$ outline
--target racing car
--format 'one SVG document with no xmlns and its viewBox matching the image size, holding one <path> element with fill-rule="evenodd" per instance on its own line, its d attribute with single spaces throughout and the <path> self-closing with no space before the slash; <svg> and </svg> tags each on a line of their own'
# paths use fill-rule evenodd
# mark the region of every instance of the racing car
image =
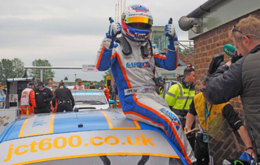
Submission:
<svg viewBox="0 0 260 165">
<path fill-rule="evenodd" d="M 75 105 L 73 109 L 75 111 L 83 111 L 97 109 L 97 110 L 102 109 L 109 109 L 109 106 L 110 100 L 107 100 L 103 91 L 104 90 L 94 89 L 88 89 L 86 90 L 71 90 L 71 92 L 73 96 L 75 101 Z"/>
<path fill-rule="evenodd" d="M 107 110 L 58 113 L 40 114 L 22 117 L 9 124 L 0 136 L 0 165 L 7 165 L 29 164 L 38 165 L 54 165 L 58 164 L 69 165 L 73 164 L 82 165 L 122 165 L 175 165 L 188 164 L 183 157 L 177 150 L 175 145 L 171 142 L 163 131 L 158 128 L 133 120 L 126 119 L 121 109 L 109 109 Z"/>
</svg>

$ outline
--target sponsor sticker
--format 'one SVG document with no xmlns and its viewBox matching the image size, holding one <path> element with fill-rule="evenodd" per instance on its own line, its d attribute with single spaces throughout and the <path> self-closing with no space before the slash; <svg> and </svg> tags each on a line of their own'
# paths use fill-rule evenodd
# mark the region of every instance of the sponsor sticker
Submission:
<svg viewBox="0 0 260 165">
<path fill-rule="evenodd" d="M 31 138 L 23 138 L 4 142 L 0 144 L 1 149 L 0 154 L 0 164 L 4 165 L 7 164 L 27 164 L 62 159 L 106 155 L 146 155 L 166 157 L 179 158 L 179 157 L 171 146 L 161 133 L 150 130 L 110 130 L 108 131 L 98 131 L 76 132 L 61 134 L 48 135 L 29 137 Z"/>
</svg>

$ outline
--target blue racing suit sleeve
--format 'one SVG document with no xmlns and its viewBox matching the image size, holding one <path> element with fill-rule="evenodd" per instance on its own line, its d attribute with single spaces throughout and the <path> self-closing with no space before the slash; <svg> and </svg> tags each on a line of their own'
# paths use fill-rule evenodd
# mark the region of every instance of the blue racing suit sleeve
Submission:
<svg viewBox="0 0 260 165">
<path fill-rule="evenodd" d="M 208 83 L 204 92 L 204 95 L 209 102 L 214 104 L 218 104 L 223 103 L 228 101 L 232 98 L 237 96 L 241 93 L 243 88 L 242 81 L 242 66 L 245 58 L 241 58 L 241 59 L 231 65 L 229 69 L 223 73 L 216 71 L 216 73 L 212 75 Z"/>
<path fill-rule="evenodd" d="M 98 69 L 100 71 L 104 71 L 108 69 L 109 69 L 110 65 L 111 65 L 111 58 L 113 50 L 113 48 L 111 49 L 109 49 L 109 47 L 111 43 L 111 39 L 107 38 L 105 38 L 102 43 L 100 48 L 98 52 L 96 65 L 96 69 Z M 114 48 L 116 48 L 118 45 L 119 44 L 114 44 Z"/>
<path fill-rule="evenodd" d="M 155 65 L 161 68 L 163 68 L 169 70 L 175 70 L 177 68 L 178 64 L 178 51 L 176 51 L 168 49 L 167 54 L 166 56 L 161 54 L 159 54 L 158 48 L 155 48 L 154 50 L 155 54 L 154 52 Z"/>
<path fill-rule="evenodd" d="M 108 69 L 109 69 L 111 61 L 110 63 L 110 59 L 112 54 L 112 50 L 105 48 L 105 46 L 103 46 L 98 56 L 97 65 L 96 63 L 96 68 L 100 71 L 104 71 Z"/>
</svg>

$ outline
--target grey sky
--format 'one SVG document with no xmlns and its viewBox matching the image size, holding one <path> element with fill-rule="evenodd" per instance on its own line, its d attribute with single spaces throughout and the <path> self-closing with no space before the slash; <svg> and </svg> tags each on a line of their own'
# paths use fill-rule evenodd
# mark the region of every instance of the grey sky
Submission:
<svg viewBox="0 0 260 165">
<path fill-rule="evenodd" d="M 108 29 L 109 23 L 108 19 L 110 16 L 115 17 L 115 5 L 119 0 L 30 0 L 0 0 L 0 59 L 5 58 L 11 59 L 16 58 L 20 58 L 26 66 L 31 66 L 34 59 L 46 59 L 54 66 L 81 66 L 84 64 L 95 64 L 96 58 L 97 50 Z M 180 30 L 177 23 L 180 17 L 186 15 L 207 0 L 165 0 L 161 1 L 157 0 L 125 0 L 126 5 L 138 3 L 146 5 L 152 12 L 154 20 L 154 25 L 164 26 L 167 22 L 171 16 L 180 40 L 187 40 L 187 33 Z M 72 81 L 76 76 L 85 80 L 99 80 L 103 78 L 103 72 L 93 73 L 89 72 L 85 73 L 79 70 L 55 70 L 55 80 L 59 81 L 66 76 Z"/>
</svg>

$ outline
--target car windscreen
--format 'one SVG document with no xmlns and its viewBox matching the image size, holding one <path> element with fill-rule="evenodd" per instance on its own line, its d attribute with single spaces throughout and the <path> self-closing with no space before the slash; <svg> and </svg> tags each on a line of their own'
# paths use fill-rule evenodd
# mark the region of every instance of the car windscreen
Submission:
<svg viewBox="0 0 260 165">
<path fill-rule="evenodd" d="M 103 92 L 93 91 L 86 92 L 84 91 L 72 91 L 72 96 L 73 94 L 74 100 L 76 105 L 84 104 L 97 105 L 102 105 L 107 104 L 107 101 L 105 96 Z"/>
</svg>

